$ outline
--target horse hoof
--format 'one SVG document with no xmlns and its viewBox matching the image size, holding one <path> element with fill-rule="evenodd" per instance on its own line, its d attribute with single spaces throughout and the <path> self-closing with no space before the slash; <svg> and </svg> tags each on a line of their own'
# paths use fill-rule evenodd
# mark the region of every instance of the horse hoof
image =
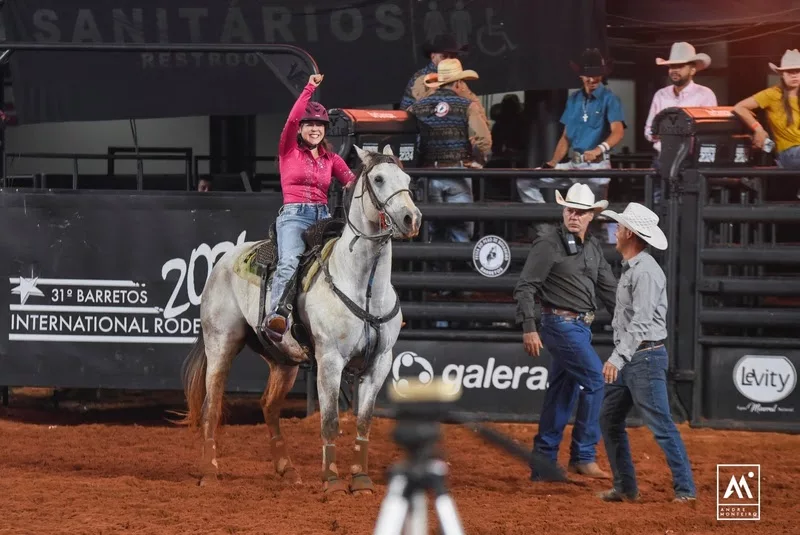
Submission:
<svg viewBox="0 0 800 535">
<path fill-rule="evenodd" d="M 198 483 L 198 486 L 203 487 L 211 487 L 219 485 L 219 480 L 217 475 L 212 474 L 202 476 Z"/>
<path fill-rule="evenodd" d="M 374 494 L 375 490 L 374 485 L 368 475 L 364 474 L 360 474 L 353 476 L 349 488 L 354 495 L 362 496 Z"/>
<path fill-rule="evenodd" d="M 302 480 L 297 470 L 292 467 L 288 467 L 285 471 L 281 476 L 282 480 L 292 485 L 298 485 L 302 484 Z"/>
<path fill-rule="evenodd" d="M 323 486 L 323 489 L 326 495 L 340 494 L 341 493 L 348 494 L 349 490 L 347 483 L 341 479 L 332 479 L 325 482 Z"/>
</svg>

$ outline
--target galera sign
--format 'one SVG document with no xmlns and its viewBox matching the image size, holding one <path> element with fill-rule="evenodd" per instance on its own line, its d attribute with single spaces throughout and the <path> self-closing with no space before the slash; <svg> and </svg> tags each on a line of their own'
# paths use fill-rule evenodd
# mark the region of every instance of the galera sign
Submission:
<svg viewBox="0 0 800 535">
<path fill-rule="evenodd" d="M 479 364 L 458 364 L 450 363 L 444 366 L 441 373 L 441 380 L 454 386 L 454 391 L 460 388 L 467 389 L 489 389 L 508 390 L 527 389 L 533 391 L 546 389 L 548 385 L 548 368 L 541 366 L 518 366 L 498 365 L 495 357 L 489 357 L 485 365 Z M 435 373 L 432 364 L 425 358 L 411 351 L 404 351 L 395 357 L 392 368 L 392 385 L 396 389 L 405 385 L 407 377 L 416 376 L 424 385 L 431 382 Z"/>
</svg>

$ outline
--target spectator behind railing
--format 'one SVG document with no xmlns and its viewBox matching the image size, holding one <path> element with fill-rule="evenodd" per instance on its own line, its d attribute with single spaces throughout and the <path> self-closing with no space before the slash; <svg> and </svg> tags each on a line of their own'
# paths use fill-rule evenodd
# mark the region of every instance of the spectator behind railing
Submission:
<svg viewBox="0 0 800 535">
<path fill-rule="evenodd" d="M 501 103 L 492 107 L 491 114 L 495 123 L 491 130 L 492 140 L 492 161 L 498 163 L 493 167 L 519 167 L 527 148 L 527 136 L 525 120 L 523 113 L 523 107 L 517 95 L 509 94 L 504 97 Z"/>
<path fill-rule="evenodd" d="M 208 192 L 212 191 L 212 181 L 210 177 L 203 177 L 198 179 L 197 190 L 199 192 Z"/>
<path fill-rule="evenodd" d="M 770 69 L 781 75 L 780 84 L 761 91 L 737 103 L 733 111 L 754 131 L 753 145 L 767 152 L 772 152 L 773 146 L 766 129 L 757 121 L 753 110 L 760 109 L 765 110 L 768 123 L 774 137 L 774 148 L 776 152 L 776 162 L 778 166 L 786 168 L 800 168 L 800 108 L 798 104 L 798 88 L 800 88 L 800 50 L 786 50 L 782 58 L 780 68 L 769 62 Z"/>
<path fill-rule="evenodd" d="M 775 161 L 780 168 L 800 169 L 800 107 L 798 103 L 798 88 L 800 88 L 800 50 L 787 50 L 782 57 L 780 68 L 770 62 L 769 67 L 782 78 L 779 84 L 761 91 L 737 103 L 733 111 L 754 131 L 753 144 L 765 152 L 776 152 Z M 757 121 L 754 112 L 757 108 L 765 110 L 767 121 L 775 141 L 770 139 L 766 129 Z M 800 188 L 793 194 L 800 199 Z M 796 188 L 796 181 L 793 181 L 793 188 Z"/>
<path fill-rule="evenodd" d="M 491 149 L 491 133 L 485 120 L 485 112 L 479 101 L 473 101 L 460 94 L 465 80 L 476 80 L 479 74 L 471 70 L 464 70 L 459 59 L 445 59 L 438 63 L 437 72 L 425 75 L 425 85 L 436 89 L 433 93 L 419 100 L 408 108 L 408 112 L 416 116 L 420 124 L 419 149 L 421 162 L 419 167 L 438 168 L 482 168 L 482 163 L 488 160 Z M 428 181 L 429 203 L 472 203 L 474 199 L 471 177 L 454 178 L 433 178 Z M 474 231 L 474 222 L 466 222 L 458 224 L 449 224 L 444 230 L 448 242 L 470 242 Z M 479 163 L 473 160 L 473 154 L 476 150 L 484 161 Z"/>
<path fill-rule="evenodd" d="M 661 58 L 656 59 L 656 65 L 667 66 L 671 85 L 662 88 L 656 92 L 653 98 L 645 126 L 645 137 L 653 143 L 653 148 L 657 151 L 652 164 L 654 169 L 658 170 L 658 163 L 661 144 L 659 138 L 652 133 L 652 124 L 655 117 L 662 110 L 670 107 L 717 106 L 717 98 L 712 90 L 693 81 L 694 77 L 697 72 L 707 68 L 712 63 L 709 55 L 702 53 L 696 53 L 695 49 L 691 44 L 684 42 L 677 42 L 672 45 L 669 58 L 665 60 Z M 660 184 L 656 184 L 654 190 L 654 203 L 659 204 L 661 197 Z"/>
<path fill-rule="evenodd" d="M 598 49 L 587 49 L 582 54 L 579 64 L 571 63 L 581 80 L 583 88 L 569 96 L 560 121 L 565 127 L 551 159 L 542 166 L 545 168 L 587 170 L 603 170 L 611 168 L 610 152 L 623 138 L 625 126 L 623 109 L 620 98 L 608 88 L 606 78 L 610 72 L 609 65 Z M 596 197 L 607 198 L 609 178 L 601 177 L 584 179 L 558 178 L 546 178 L 517 180 L 517 189 L 524 203 L 545 203 L 540 187 L 558 188 L 580 183 L 589 186 Z M 616 225 L 609 223 L 602 223 L 606 233 L 605 242 L 613 242 Z M 569 156 L 568 161 L 562 162 L 565 156 Z"/>
</svg>

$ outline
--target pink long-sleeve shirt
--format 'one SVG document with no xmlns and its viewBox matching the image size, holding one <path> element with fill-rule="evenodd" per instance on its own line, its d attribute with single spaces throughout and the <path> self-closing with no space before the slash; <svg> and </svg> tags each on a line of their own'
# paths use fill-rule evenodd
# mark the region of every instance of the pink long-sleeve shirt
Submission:
<svg viewBox="0 0 800 535">
<path fill-rule="evenodd" d="M 284 203 L 315 203 L 328 204 L 328 191 L 332 178 L 336 177 L 339 182 L 345 185 L 357 178 L 338 154 L 327 152 L 321 144 L 318 148 L 319 157 L 315 159 L 310 149 L 298 145 L 297 138 L 299 123 L 316 88 L 310 83 L 305 87 L 292 108 L 280 138 L 278 155 L 279 159 L 279 169 Z"/>
<path fill-rule="evenodd" d="M 654 118 L 661 111 L 669 107 L 701 107 L 708 106 L 713 107 L 718 105 L 716 97 L 713 91 L 709 88 L 696 83 L 694 81 L 690 81 L 677 96 L 672 85 L 664 87 L 656 92 L 653 98 L 645 126 L 645 137 L 650 141 L 654 143 L 654 149 L 660 152 L 660 142 L 654 138 L 651 129 Z"/>
</svg>

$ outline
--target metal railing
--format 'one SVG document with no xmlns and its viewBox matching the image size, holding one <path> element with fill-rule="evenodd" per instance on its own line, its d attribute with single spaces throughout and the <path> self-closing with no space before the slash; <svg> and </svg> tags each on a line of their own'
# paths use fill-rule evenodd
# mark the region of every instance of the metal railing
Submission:
<svg viewBox="0 0 800 535">
<path fill-rule="evenodd" d="M 686 210 L 695 209 L 696 235 L 681 247 L 692 263 L 680 276 L 682 310 L 681 334 L 690 338 L 683 347 L 691 350 L 691 361 L 683 364 L 692 366 L 692 425 L 726 427 L 714 414 L 707 392 L 715 390 L 712 359 L 722 359 L 722 348 L 751 348 L 755 350 L 800 350 L 800 333 L 796 330 L 800 322 L 800 246 L 775 242 L 778 225 L 793 225 L 800 229 L 800 208 L 796 201 L 791 204 L 765 202 L 763 195 L 764 183 L 799 176 L 798 171 L 770 168 L 700 169 L 686 172 L 686 183 L 697 185 L 697 205 L 687 204 Z M 754 422 L 745 425 L 753 429 L 800 430 L 798 423 Z M 719 202 L 712 202 L 713 190 L 718 187 L 720 178 L 739 195 L 719 195 Z M 796 298 L 783 307 L 776 306 L 775 300 Z M 787 267 L 797 268 L 785 274 L 770 273 Z M 766 240 L 767 230 L 773 236 Z"/>
</svg>

